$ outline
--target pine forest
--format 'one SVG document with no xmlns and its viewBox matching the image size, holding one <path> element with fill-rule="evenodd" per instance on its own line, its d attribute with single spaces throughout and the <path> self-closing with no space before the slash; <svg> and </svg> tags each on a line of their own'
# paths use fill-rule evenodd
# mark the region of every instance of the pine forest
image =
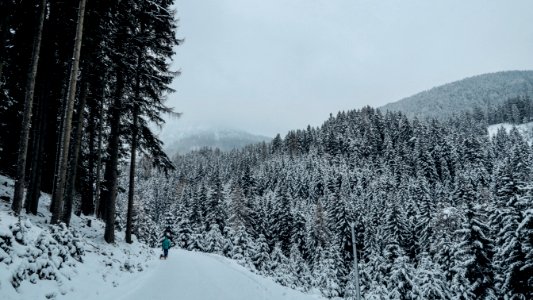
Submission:
<svg viewBox="0 0 533 300">
<path fill-rule="evenodd" d="M 365 107 L 332 114 L 321 126 L 296 129 L 267 141 L 228 151 L 206 148 L 184 154 L 167 154 L 154 128 L 163 126 L 166 118 L 180 118 L 180 114 L 164 102 L 172 91 L 171 83 L 181 72 L 171 67 L 172 58 L 182 42 L 176 35 L 178 25 L 174 0 L 129 0 L 29 1 L 1 0 L 0 5 L 0 173 L 14 179 L 13 199 L 8 199 L 12 216 L 37 215 L 41 193 L 51 194 L 49 225 L 66 231 L 73 215 L 94 216 L 106 223 L 102 236 L 108 244 L 116 244 L 116 234 L 124 235 L 128 244 L 137 240 L 157 249 L 165 233 L 169 233 L 175 246 L 185 250 L 217 254 L 234 260 L 243 266 L 282 285 L 305 292 L 317 291 L 327 298 L 353 299 L 356 295 L 355 274 L 360 278 L 361 297 L 368 299 L 533 299 L 533 150 L 530 139 L 515 128 L 489 135 L 486 126 L 505 122 L 519 124 L 533 121 L 533 102 L 527 94 L 500 99 L 500 105 L 458 112 L 445 119 L 414 118 L 405 113 Z M 354 267 L 354 245 L 359 265 Z"/>
</svg>

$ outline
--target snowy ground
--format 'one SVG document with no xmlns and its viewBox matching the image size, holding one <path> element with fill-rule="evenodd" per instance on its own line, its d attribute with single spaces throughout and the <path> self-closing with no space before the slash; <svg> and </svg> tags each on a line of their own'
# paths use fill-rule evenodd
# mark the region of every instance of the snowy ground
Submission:
<svg viewBox="0 0 533 300">
<path fill-rule="evenodd" d="M 172 299 L 176 297 L 180 299 L 213 299 L 226 300 L 275 299 L 300 300 L 323 299 L 318 296 L 303 294 L 297 291 L 281 286 L 273 281 L 252 273 L 235 262 L 226 258 L 217 255 L 171 249 L 168 260 L 159 260 L 156 266 L 138 277 L 127 285 L 116 289 L 110 296 L 102 299 L 109 300 L 119 300 Z"/>
<path fill-rule="evenodd" d="M 9 202 L 0 199 L 0 299 L 4 300 L 33 299 L 99 299 L 104 300 L 167 299 L 208 300 L 212 299 L 231 300 L 267 299 L 271 300 L 284 299 L 298 300 L 324 299 L 317 295 L 308 295 L 282 286 L 269 279 L 253 273 L 231 260 L 217 255 L 171 249 L 168 260 L 158 260 L 159 250 L 151 249 L 142 244 L 135 242 L 131 245 L 124 242 L 124 232 L 116 232 L 117 243 L 111 246 L 103 241 L 103 224 L 95 218 L 73 216 L 71 230 L 57 227 L 52 228 L 47 224 L 50 218 L 49 209 L 50 197 L 44 194 L 41 198 L 38 216 L 22 214 L 20 220 L 11 213 Z M 0 196 L 11 196 L 13 188 L 13 181 L 0 175 Z M 15 277 L 17 284 L 17 289 L 12 285 Z M 87 226 L 89 219 L 93 225 Z"/>
<path fill-rule="evenodd" d="M 533 138 L 533 122 L 529 122 L 531 123 L 527 123 L 516 125 L 508 123 L 502 123 L 488 126 L 488 133 L 490 137 L 492 137 L 497 134 L 498 129 L 503 127 L 507 132 L 511 132 L 509 131 L 514 127 L 516 127 L 529 144 L 532 144 Z"/>
</svg>

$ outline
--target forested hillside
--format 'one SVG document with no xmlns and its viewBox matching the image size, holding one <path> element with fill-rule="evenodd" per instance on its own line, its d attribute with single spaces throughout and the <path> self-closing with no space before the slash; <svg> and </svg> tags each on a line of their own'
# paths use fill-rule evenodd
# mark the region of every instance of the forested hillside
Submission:
<svg viewBox="0 0 533 300">
<path fill-rule="evenodd" d="M 444 120 L 449 117 L 465 112 L 471 112 L 477 109 L 481 110 L 484 114 L 499 105 L 507 99 L 512 98 L 530 96 L 533 94 L 533 71 L 505 71 L 474 76 L 430 89 L 417 94 L 383 106 L 381 110 L 400 111 L 404 113 L 409 117 L 429 117 Z"/>
<path fill-rule="evenodd" d="M 37 214 L 40 191 L 52 194 L 51 223 L 69 223 L 72 214 L 96 215 L 107 222 L 105 238 L 109 243 L 115 242 L 114 232 L 118 171 L 120 165 L 129 160 L 131 169 L 135 170 L 136 154 L 140 152 L 150 156 L 154 165 L 164 169 L 172 169 L 172 164 L 162 149 L 162 143 L 152 131 L 150 125 L 163 125 L 163 114 L 176 114 L 164 104 L 166 94 L 173 91 L 169 85 L 178 72 L 170 70 L 171 59 L 180 40 L 176 38 L 176 19 L 172 0 L 156 0 L 136 1 L 132 0 L 28 1 L 5 0 L 0 2 L 0 173 L 16 179 L 12 204 L 13 212 L 18 215 L 24 207 L 27 213 Z M 132 241 L 129 229 L 127 241 Z"/>
<path fill-rule="evenodd" d="M 316 287 L 327 297 L 348 297 L 354 293 L 350 224 L 354 223 L 364 299 L 494 299 L 498 298 L 529 299 L 533 297 L 533 253 L 532 150 L 516 129 L 507 134 L 502 128 L 490 141 L 484 128 L 472 118 L 464 117 L 446 122 L 410 120 L 400 113 L 383 113 L 368 107 L 361 110 L 342 112 L 326 121 L 320 128 L 292 131 L 283 138 L 277 136 L 272 143 L 264 143 L 228 153 L 204 150 L 177 157 L 175 172 L 166 175 L 145 169 L 138 172 L 140 202 L 136 209 L 136 232 L 141 239 L 155 245 L 157 232 L 170 227 L 179 246 L 186 249 L 218 253 L 231 257 L 259 273 L 274 277 L 279 283 L 305 290 Z"/>
</svg>

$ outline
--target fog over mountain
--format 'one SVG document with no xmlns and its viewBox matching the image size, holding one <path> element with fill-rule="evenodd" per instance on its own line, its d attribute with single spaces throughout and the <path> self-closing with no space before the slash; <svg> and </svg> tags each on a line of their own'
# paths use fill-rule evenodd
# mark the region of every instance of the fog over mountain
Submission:
<svg viewBox="0 0 533 300">
<path fill-rule="evenodd" d="M 272 138 L 265 136 L 257 135 L 240 130 L 230 129 L 224 129 L 204 127 L 193 127 L 189 128 L 177 128 L 176 130 L 168 129 L 163 132 L 162 138 L 165 142 L 165 152 L 171 156 L 178 154 L 184 154 L 191 151 L 198 150 L 204 147 L 213 148 L 217 148 L 223 151 L 242 148 L 248 145 L 265 141 L 270 141 Z"/>
</svg>

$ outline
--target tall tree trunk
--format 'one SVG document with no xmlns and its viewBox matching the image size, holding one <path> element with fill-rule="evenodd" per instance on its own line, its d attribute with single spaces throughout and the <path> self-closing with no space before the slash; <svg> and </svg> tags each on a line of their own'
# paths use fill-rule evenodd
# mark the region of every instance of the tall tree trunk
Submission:
<svg viewBox="0 0 533 300">
<path fill-rule="evenodd" d="M 59 162 L 59 167 L 57 171 L 57 185 L 53 197 L 54 199 L 51 223 L 54 224 L 58 223 L 62 214 L 63 203 L 66 179 L 70 141 L 71 126 L 73 109 L 76 92 L 77 79 L 82 41 L 84 19 L 86 0 L 80 0 L 78 15 L 78 20 L 75 39 L 73 56 L 67 95 L 64 121 L 61 134 L 61 142 Z"/>
<path fill-rule="evenodd" d="M 118 163 L 120 143 L 120 123 L 122 104 L 122 95 L 124 87 L 123 76 L 118 70 L 116 74 L 117 81 L 113 105 L 111 109 L 110 133 L 108 147 L 109 156 L 106 165 L 104 179 L 104 184 L 105 186 L 101 194 L 101 204 L 104 203 L 106 207 L 105 212 L 105 217 L 106 225 L 104 238 L 107 243 L 114 243 L 115 238 L 114 233 L 116 195 L 118 184 Z"/>
<path fill-rule="evenodd" d="M 71 151 L 71 155 L 69 164 L 67 182 L 65 194 L 65 205 L 62 220 L 68 227 L 70 222 L 72 212 L 73 202 L 75 186 L 75 182 L 78 166 L 78 160 L 80 151 L 80 147 L 82 142 L 82 132 L 84 120 L 84 110 L 86 102 L 88 91 L 88 85 L 86 81 L 84 81 L 81 92 L 78 110 L 78 116 L 75 135 L 73 138 L 73 143 Z"/>
<path fill-rule="evenodd" d="M 40 98 L 37 121 L 38 119 L 38 125 L 34 132 L 34 144 L 32 154 L 30 181 L 27 191 L 25 205 L 26 212 L 36 215 L 39 202 L 41 183 L 43 165 L 45 148 L 44 147 L 47 134 L 48 112 L 47 110 L 48 96 L 43 92 Z"/>
<path fill-rule="evenodd" d="M 57 137 L 56 142 L 56 148 L 54 160 L 53 187 L 51 195 L 55 195 L 58 183 L 58 172 L 59 168 L 61 151 L 60 151 L 62 143 L 61 134 L 63 126 L 65 120 L 66 101 L 61 101 L 60 107 L 56 116 L 57 126 L 55 133 L 55 137 Z M 55 198 L 51 196 L 51 201 L 49 210 L 52 214 L 55 206 Z M 66 90 L 64 86 L 61 90 L 61 94 L 60 99 L 65 99 L 66 95 Z"/>
<path fill-rule="evenodd" d="M 99 114 L 100 118 L 98 126 L 98 142 L 97 155 L 96 168 L 95 189 L 94 193 L 95 201 L 95 211 L 98 218 L 104 219 L 105 217 L 104 211 L 101 207 L 101 185 L 102 163 L 102 157 L 103 135 L 103 128 L 104 118 L 103 107 L 104 107 L 103 103 L 105 96 L 105 88 L 102 91 L 102 102 L 100 105 L 100 112 Z"/>
<path fill-rule="evenodd" d="M 21 210 L 24 191 L 26 160 L 30 127 L 31 127 L 31 117 L 35 84 L 40 52 L 43 27 L 46 9 L 46 0 L 41 0 L 41 6 L 38 27 L 34 39 L 31 66 L 28 75 L 25 97 L 23 118 L 19 144 L 17 163 L 17 171 L 14 190 L 14 196 L 12 206 L 12 210 L 18 215 Z"/>
<path fill-rule="evenodd" d="M 132 233 L 132 223 L 133 209 L 134 197 L 135 181 L 136 159 L 136 153 L 138 138 L 138 108 L 138 103 L 134 102 L 133 117 L 131 151 L 130 171 L 129 178 L 128 204 L 127 216 L 126 231 L 126 242 L 131 243 L 133 242 L 131 237 Z M 139 96 L 139 85 L 137 82 L 135 102 Z"/>
<path fill-rule="evenodd" d="M 81 177 L 86 179 L 81 181 L 81 212 L 85 215 L 91 215 L 95 213 L 94 208 L 94 194 L 93 189 L 95 180 L 95 176 L 94 172 L 96 151 L 95 147 L 96 139 L 96 127 L 95 125 L 96 113 L 95 109 L 90 109 L 89 112 L 87 133 L 89 134 L 89 144 L 88 165 L 86 170 L 80 169 L 80 172 L 83 172 Z"/>
</svg>

